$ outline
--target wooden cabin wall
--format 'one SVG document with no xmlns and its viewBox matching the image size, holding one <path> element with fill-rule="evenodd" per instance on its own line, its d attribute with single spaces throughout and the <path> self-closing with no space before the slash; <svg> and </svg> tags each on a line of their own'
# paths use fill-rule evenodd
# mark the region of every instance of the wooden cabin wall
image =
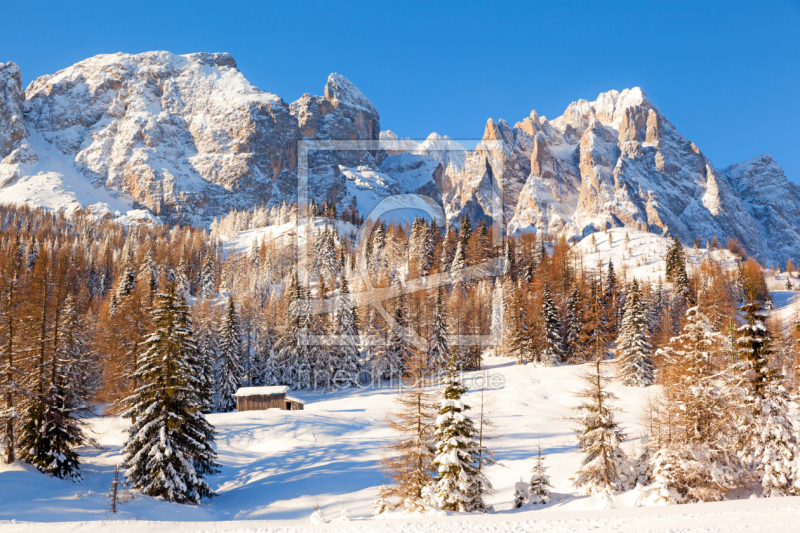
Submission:
<svg viewBox="0 0 800 533">
<path fill-rule="evenodd" d="M 237 411 L 264 410 L 271 408 L 278 408 L 286 411 L 285 395 L 271 395 L 269 396 L 245 396 L 237 397 Z"/>
</svg>

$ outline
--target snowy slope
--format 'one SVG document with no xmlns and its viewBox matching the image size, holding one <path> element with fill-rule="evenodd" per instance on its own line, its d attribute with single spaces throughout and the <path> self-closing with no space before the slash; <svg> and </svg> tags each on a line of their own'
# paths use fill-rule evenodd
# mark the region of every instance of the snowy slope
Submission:
<svg viewBox="0 0 800 533">
<path fill-rule="evenodd" d="M 598 264 L 602 263 L 604 272 L 609 262 L 613 262 L 617 275 L 626 275 L 629 281 L 635 278 L 641 281 L 657 282 L 659 278 L 664 279 L 666 266 L 665 259 L 668 249 L 672 243 L 672 239 L 648 232 L 625 228 L 616 228 L 602 232 L 598 232 L 582 239 L 572 250 L 587 268 L 596 269 Z M 696 250 L 684 246 L 688 270 L 698 267 L 705 257 L 709 257 L 725 269 L 735 268 L 738 260 L 732 253 L 725 249 L 710 250 L 703 248 Z M 626 234 L 629 242 L 627 247 L 625 243 Z M 592 240 L 596 243 L 596 250 Z"/>
<path fill-rule="evenodd" d="M 317 501 L 329 517 L 338 516 L 340 507 L 345 504 L 355 516 L 368 516 L 382 476 L 376 464 L 393 434 L 385 427 L 385 414 L 391 410 L 396 390 L 385 388 L 343 393 L 301 395 L 306 402 L 305 411 L 277 411 L 213 414 L 208 418 L 218 431 L 217 448 L 223 471 L 209 480 L 220 496 L 195 509 L 139 496 L 121 506 L 120 516 L 154 520 L 306 519 Z M 489 498 L 502 516 L 518 512 L 509 510 L 515 482 L 532 468 L 532 445 L 538 437 L 544 447 L 554 486 L 554 507 L 577 510 L 595 508 L 598 498 L 577 497 L 569 479 L 577 468 L 579 457 L 569 423 L 561 418 L 570 414 L 569 407 L 576 403 L 570 392 L 579 386 L 575 376 L 584 369 L 578 365 L 550 368 L 518 367 L 506 358 L 489 358 L 484 372 L 503 385 L 490 393 L 492 415 L 499 438 L 491 443 L 501 464 L 491 467 L 488 473 L 497 491 Z M 48 478 L 29 468 L 0 466 L 0 483 L 5 497 L 0 498 L 0 520 L 91 520 L 104 519 L 113 465 L 118 461 L 127 422 L 111 416 L 90 420 L 90 425 L 104 450 L 84 449 L 86 480 L 75 484 Z M 644 399 L 658 389 L 625 388 L 615 383 L 613 387 L 626 411 L 619 418 L 634 438 L 637 434 L 638 409 Z M 466 385 L 476 388 L 472 381 L 479 373 L 468 373 Z M 468 403 L 477 401 L 474 392 L 467 396 Z M 613 364 L 607 364 L 607 372 L 613 372 Z"/>
<path fill-rule="evenodd" d="M 222 472 L 209 480 L 220 496 L 197 507 L 165 503 L 138 495 L 120 505 L 120 512 L 113 517 L 107 512 L 109 487 L 114 464 L 118 463 L 128 421 L 109 416 L 88 421 L 102 449 L 83 449 L 85 481 L 74 483 L 48 478 L 25 465 L 0 466 L 0 530 L 14 532 L 40 531 L 41 525 L 11 524 L 9 520 L 38 522 L 91 521 L 83 524 L 48 524 L 47 531 L 122 531 L 195 530 L 232 531 L 236 530 L 293 531 L 295 527 L 308 528 L 307 520 L 317 502 L 328 519 L 337 518 L 343 505 L 349 509 L 352 522 L 329 527 L 368 531 L 398 530 L 415 531 L 544 531 L 556 527 L 564 531 L 621 531 L 662 530 L 679 524 L 687 531 L 729 531 L 709 527 L 772 527 L 769 531 L 789 531 L 787 524 L 796 524 L 800 498 L 759 500 L 650 509 L 622 509 L 642 504 L 645 494 L 637 490 L 610 498 L 577 496 L 569 479 L 577 468 L 579 456 L 569 422 L 564 420 L 576 402 L 570 392 L 579 387 L 577 377 L 586 367 L 564 366 L 553 368 L 518 367 L 506 358 L 488 358 L 485 371 L 468 373 L 465 382 L 472 390 L 465 400 L 475 406 L 478 375 L 496 376 L 488 405 L 498 438 L 490 442 L 500 461 L 487 472 L 497 491 L 488 498 L 495 506 L 496 514 L 470 517 L 466 522 L 458 516 L 411 517 L 394 514 L 370 519 L 369 514 L 382 476 L 376 464 L 393 436 L 383 423 L 398 391 L 386 388 L 343 393 L 305 394 L 306 411 L 266 411 L 209 415 L 218 432 L 216 445 Z M 533 446 L 537 439 L 542 443 L 553 486 L 553 503 L 535 510 L 530 507 L 511 510 L 514 483 L 527 475 L 533 464 Z M 636 443 L 641 405 L 657 388 L 627 388 L 614 381 L 610 387 L 620 398 L 618 405 L 625 411 L 617 417 L 630 437 L 624 447 L 630 450 Z M 183 523 L 151 524 L 140 520 L 176 521 Z M 607 363 L 604 371 L 612 374 L 615 365 Z"/>
</svg>

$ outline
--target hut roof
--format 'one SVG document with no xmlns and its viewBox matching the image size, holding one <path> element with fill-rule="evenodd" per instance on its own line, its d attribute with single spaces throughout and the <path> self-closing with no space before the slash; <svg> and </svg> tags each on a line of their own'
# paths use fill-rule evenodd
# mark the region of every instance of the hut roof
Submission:
<svg viewBox="0 0 800 533">
<path fill-rule="evenodd" d="M 243 387 L 238 389 L 234 395 L 235 397 L 253 396 L 257 396 L 261 395 L 265 396 L 285 394 L 289 388 L 288 386 L 266 386 L 262 387 Z"/>
<path fill-rule="evenodd" d="M 285 399 L 291 401 L 301 404 L 305 404 L 304 400 L 298 398 L 293 396 L 286 396 Z"/>
</svg>

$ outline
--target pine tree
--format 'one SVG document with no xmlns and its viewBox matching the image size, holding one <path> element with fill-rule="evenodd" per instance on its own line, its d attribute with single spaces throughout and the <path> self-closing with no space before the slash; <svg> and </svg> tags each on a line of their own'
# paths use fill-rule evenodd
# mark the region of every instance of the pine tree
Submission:
<svg viewBox="0 0 800 533">
<path fill-rule="evenodd" d="M 329 278 L 336 276 L 341 268 L 341 266 L 336 256 L 333 233 L 326 223 L 326 225 L 316 241 L 316 252 L 315 259 L 317 262 L 320 273 Z"/>
<path fill-rule="evenodd" d="M 151 293 L 154 294 L 158 291 L 158 268 L 155 261 L 152 247 L 145 256 L 140 266 L 138 279 L 139 278 L 148 286 Z"/>
<path fill-rule="evenodd" d="M 304 291 L 299 282 L 297 273 L 293 269 L 287 293 L 286 315 L 275 347 L 276 357 L 275 366 L 280 367 L 283 371 L 279 379 L 280 384 L 293 386 L 298 382 L 299 361 L 303 355 L 303 351 L 308 347 L 301 345 L 298 341 L 298 334 L 305 323 L 304 310 Z"/>
<path fill-rule="evenodd" d="M 216 282 L 214 260 L 211 250 L 209 249 L 206 254 L 203 263 L 199 283 L 199 293 L 202 298 L 207 299 L 213 298 L 217 291 Z"/>
<path fill-rule="evenodd" d="M 537 357 L 537 362 L 546 366 L 554 366 L 560 363 L 563 356 L 562 340 L 560 332 L 561 326 L 558 319 L 551 293 L 547 284 L 545 284 L 542 300 L 542 320 L 544 328 L 544 340 L 542 348 Z"/>
<path fill-rule="evenodd" d="M 334 367 L 333 383 L 338 388 L 359 388 L 359 358 L 358 345 L 359 333 L 356 310 L 351 299 L 346 278 L 342 275 L 340 290 L 335 303 L 332 334 L 339 336 L 341 342 L 336 348 Z"/>
<path fill-rule="evenodd" d="M 124 264 L 115 292 L 115 300 L 117 303 L 121 302 L 132 292 L 136 285 L 136 271 L 134 263 L 133 248 L 126 243 L 127 251 Z"/>
<path fill-rule="evenodd" d="M 207 414 L 212 413 L 214 409 L 214 400 L 216 385 L 215 367 L 219 348 L 217 333 L 213 325 L 210 306 L 206 301 L 199 305 L 194 323 L 196 324 L 196 340 L 198 363 L 196 374 L 198 381 L 198 392 L 201 403 L 200 409 L 202 413 Z M 179 287 L 177 280 L 176 285 L 176 293 Z"/>
<path fill-rule="evenodd" d="M 617 354 L 619 362 L 619 374 L 624 385 L 645 387 L 653 384 L 655 376 L 655 366 L 652 360 L 652 349 L 648 336 L 648 323 L 642 298 L 637 281 L 634 280 L 626 300 L 624 316 L 620 333 L 617 343 Z"/>
<path fill-rule="evenodd" d="M 181 258 L 176 274 L 176 293 L 186 301 L 188 301 L 191 296 L 191 288 L 186 271 L 186 264 L 185 259 Z"/>
<path fill-rule="evenodd" d="M 742 359 L 733 367 L 743 378 L 741 386 L 744 394 L 743 410 L 747 416 L 742 433 L 743 453 L 760 480 L 765 496 L 780 496 L 797 494 L 800 490 L 800 444 L 789 413 L 789 401 L 788 394 L 776 370 L 770 368 L 769 359 L 772 352 L 770 334 L 764 323 L 764 312 L 761 302 L 753 300 L 740 307 L 746 321 L 739 329 L 740 336 L 737 343 Z"/>
<path fill-rule="evenodd" d="M 547 469 L 544 465 L 544 457 L 542 453 L 541 443 L 537 442 L 537 454 L 529 483 L 529 502 L 533 504 L 546 504 L 550 502 L 550 489 L 552 486 L 549 481 L 549 476 L 545 473 Z"/>
<path fill-rule="evenodd" d="M 422 220 L 421 227 L 421 233 L 419 251 L 419 276 L 426 276 L 429 274 L 434 263 L 434 259 L 435 245 L 431 227 L 426 224 Z"/>
<path fill-rule="evenodd" d="M 215 404 L 217 412 L 229 412 L 236 409 L 236 401 L 234 395 L 240 386 L 243 376 L 243 369 L 241 364 L 242 350 L 241 336 L 239 328 L 239 319 L 232 295 L 228 299 L 219 329 L 219 349 L 216 362 L 215 381 L 216 385 L 215 398 Z"/>
<path fill-rule="evenodd" d="M 573 484 L 585 494 L 613 491 L 619 482 L 620 472 L 620 464 L 624 457 L 619 447 L 626 435 L 614 420 L 615 409 L 611 403 L 617 397 L 607 390 L 606 386 L 610 379 L 602 375 L 600 370 L 601 360 L 597 359 L 595 363 L 595 372 L 586 374 L 581 378 L 588 386 L 576 395 L 584 401 L 575 409 L 579 415 L 572 419 L 579 425 L 575 430 L 578 436 L 578 448 L 583 454 L 580 467 Z"/>
<path fill-rule="evenodd" d="M 439 272 L 450 272 L 453 263 L 454 251 L 457 245 L 457 239 L 450 225 L 446 225 L 445 235 L 442 243 Z"/>
<path fill-rule="evenodd" d="M 200 412 L 201 402 L 197 389 L 198 382 L 193 371 L 196 366 L 196 354 L 191 323 L 185 304 L 177 297 L 174 279 L 168 283 L 166 292 L 159 295 L 154 314 L 155 329 L 145 340 L 146 351 L 138 358 L 136 376 L 140 384 L 132 399 L 133 404 L 126 416 L 137 414 L 137 420 L 129 430 L 129 437 L 123 449 L 125 474 L 133 486 L 147 495 L 178 503 L 197 504 L 202 498 L 215 496 L 203 477 L 217 472 L 215 453 L 212 448 L 214 429 Z"/>
<path fill-rule="evenodd" d="M 602 298 L 604 330 L 609 337 L 614 338 L 618 331 L 619 292 L 618 294 L 616 275 L 613 262 L 609 262 L 606 283 L 606 288 Z"/>
<path fill-rule="evenodd" d="M 447 373 L 443 378 L 443 396 L 440 407 L 440 414 L 436 421 L 436 430 L 434 436 L 436 451 L 434 465 L 439 474 L 436 491 L 439 508 L 444 510 L 464 512 L 486 512 L 488 508 L 484 501 L 482 488 L 491 486 L 476 464 L 481 446 L 475 439 L 477 433 L 472 421 L 465 413 L 470 408 L 462 402 L 462 397 L 467 391 L 458 374 L 458 362 L 457 353 L 454 349 L 447 368 Z"/>
<path fill-rule="evenodd" d="M 431 372 L 437 372 L 446 365 L 451 353 L 451 349 L 447 338 L 448 334 L 448 321 L 446 308 L 444 302 L 444 297 L 443 288 L 437 290 L 433 314 L 433 321 L 431 325 L 431 335 L 428 345 L 428 367 Z"/>
<path fill-rule="evenodd" d="M 385 349 L 376 353 L 380 357 L 374 363 L 373 367 L 378 375 L 390 379 L 397 377 L 401 377 L 406 373 L 407 365 L 413 355 L 414 350 L 407 335 L 408 324 L 407 320 L 408 314 L 405 295 L 401 292 L 395 303 L 394 316 L 397 325 L 389 330 Z"/>
<path fill-rule="evenodd" d="M 513 509 L 518 509 L 527 503 L 530 497 L 528 484 L 520 478 L 519 482 L 515 483 L 515 490 L 512 505 Z"/>
<path fill-rule="evenodd" d="M 566 304 L 567 310 L 567 314 L 565 326 L 565 358 L 572 363 L 578 363 L 583 351 L 581 347 L 581 328 L 582 306 L 580 290 L 576 284 L 571 291 Z"/>
</svg>

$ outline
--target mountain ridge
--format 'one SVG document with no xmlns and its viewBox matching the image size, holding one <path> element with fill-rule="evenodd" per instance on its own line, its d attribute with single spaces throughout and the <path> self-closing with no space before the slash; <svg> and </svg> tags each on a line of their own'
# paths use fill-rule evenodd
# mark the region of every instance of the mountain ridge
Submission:
<svg viewBox="0 0 800 533">
<path fill-rule="evenodd" d="M 381 131 L 380 115 L 370 100 L 345 76 L 330 74 L 321 97 L 305 94 L 292 103 L 252 85 L 237 68 L 235 59 L 228 53 L 173 54 L 168 52 L 99 55 L 33 81 L 22 91 L 19 68 L 12 62 L 0 65 L 0 202 L 26 202 L 59 210 L 87 206 L 99 214 L 146 210 L 166 221 L 202 225 L 233 208 L 296 201 L 297 145 L 301 139 L 340 140 L 399 140 L 390 130 Z M 640 87 L 602 93 L 594 101 L 580 99 L 569 104 L 563 114 L 552 121 L 534 111 L 513 126 L 503 119 L 487 119 L 482 141 L 472 150 L 457 152 L 439 149 L 459 147 L 455 140 L 434 133 L 421 143 L 406 141 L 407 150 L 358 152 L 315 151 L 309 157 L 309 195 L 317 200 L 332 199 L 342 208 L 355 206 L 364 214 L 386 195 L 417 192 L 440 200 L 451 221 L 467 214 L 477 219 L 491 217 L 490 190 L 500 190 L 504 220 L 510 232 L 533 231 L 579 238 L 606 228 L 624 226 L 691 240 L 734 237 L 761 260 L 782 262 L 800 255 L 800 187 L 789 182 L 779 165 L 766 153 L 720 170 L 662 114 Z"/>
</svg>

